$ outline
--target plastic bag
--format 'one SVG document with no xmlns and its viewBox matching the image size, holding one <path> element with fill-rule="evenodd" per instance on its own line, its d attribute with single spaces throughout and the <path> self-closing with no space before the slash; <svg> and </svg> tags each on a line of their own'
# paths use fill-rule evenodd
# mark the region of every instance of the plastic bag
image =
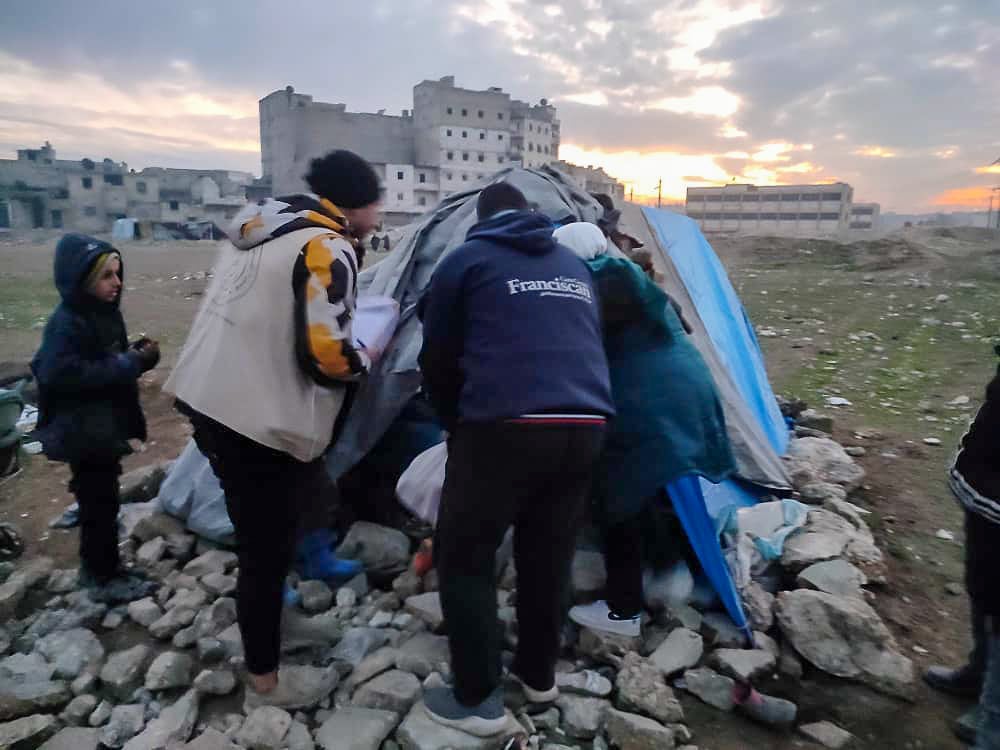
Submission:
<svg viewBox="0 0 1000 750">
<path fill-rule="evenodd" d="M 447 443 L 443 442 L 433 446 L 417 456 L 399 478 L 396 489 L 397 496 L 401 504 L 420 519 L 432 525 L 436 525 L 448 456 Z"/>
<path fill-rule="evenodd" d="M 666 609 L 671 605 L 685 604 L 690 601 L 695 588 L 694 578 L 686 562 L 680 560 L 670 567 L 663 570 L 654 572 L 647 569 L 643 576 L 643 596 L 646 607 L 652 611 L 661 611 Z"/>
</svg>

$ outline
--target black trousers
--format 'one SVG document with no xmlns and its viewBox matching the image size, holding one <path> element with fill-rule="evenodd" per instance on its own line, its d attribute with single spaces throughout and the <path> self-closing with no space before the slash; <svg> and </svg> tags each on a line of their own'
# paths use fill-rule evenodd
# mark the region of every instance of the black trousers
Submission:
<svg viewBox="0 0 1000 750">
<path fill-rule="evenodd" d="M 604 429 L 599 426 L 550 426 L 492 423 L 459 426 L 449 442 L 449 455 L 434 546 L 441 587 L 441 600 L 448 634 L 457 700 L 468 706 L 482 702 L 501 682 L 501 644 L 498 637 L 494 557 L 507 528 L 514 526 L 514 559 L 518 574 L 517 612 L 519 625 L 518 647 L 513 670 L 530 686 L 543 691 L 552 687 L 575 540 L 590 486 L 592 469 L 603 445 Z"/>
<path fill-rule="evenodd" d="M 121 471 L 120 461 L 115 458 L 104 461 L 94 461 L 74 462 L 70 464 L 72 477 L 69 486 L 75 497 L 79 507 L 80 531 L 80 556 L 83 569 L 99 581 L 107 580 L 118 572 L 120 563 L 118 546 L 119 478 Z"/>
<path fill-rule="evenodd" d="M 643 602 L 642 562 L 643 534 L 642 519 L 641 515 L 636 515 L 618 524 L 605 526 L 603 530 L 605 561 L 607 572 L 606 589 L 606 600 L 610 609 L 617 615 L 626 616 L 634 616 L 641 613 Z"/>
<path fill-rule="evenodd" d="M 202 415 L 195 414 L 191 416 L 196 444 L 208 459 L 225 493 L 227 510 L 234 526 L 239 564 L 237 587 L 237 617 L 243 641 L 247 669 L 252 674 L 266 674 L 277 669 L 280 657 L 280 626 L 283 604 L 283 588 L 292 560 L 301 525 L 315 506 L 313 498 L 329 496 L 331 482 L 321 458 L 306 464 L 287 454 L 259 444 Z"/>
</svg>

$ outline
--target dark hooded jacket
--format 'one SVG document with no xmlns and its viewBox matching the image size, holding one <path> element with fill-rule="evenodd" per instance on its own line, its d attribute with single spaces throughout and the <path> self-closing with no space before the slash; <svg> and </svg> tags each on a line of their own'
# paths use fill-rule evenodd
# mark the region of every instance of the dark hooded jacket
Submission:
<svg viewBox="0 0 1000 750">
<path fill-rule="evenodd" d="M 465 242 L 439 263 L 420 305 L 424 341 L 420 359 L 425 388 L 443 423 L 450 430 L 457 421 L 476 422 L 499 421 L 533 413 L 561 411 L 610 416 L 614 414 L 606 355 L 602 346 L 599 310 L 589 270 L 579 258 L 552 238 L 553 226 L 545 216 L 527 211 L 505 212 L 471 227 Z"/>
<path fill-rule="evenodd" d="M 112 303 L 101 302 L 85 290 L 87 276 L 100 255 L 115 250 L 107 243 L 84 235 L 67 234 L 57 244 L 54 263 L 55 284 L 62 298 L 46 325 L 41 346 L 30 365 L 39 386 L 39 436 L 47 456 L 53 460 L 73 462 L 114 460 L 130 452 L 127 441 L 134 438 L 146 440 L 146 425 L 139 401 L 137 380 L 141 372 L 138 354 L 129 350 L 125 324 L 119 308 L 120 298 Z"/>
</svg>

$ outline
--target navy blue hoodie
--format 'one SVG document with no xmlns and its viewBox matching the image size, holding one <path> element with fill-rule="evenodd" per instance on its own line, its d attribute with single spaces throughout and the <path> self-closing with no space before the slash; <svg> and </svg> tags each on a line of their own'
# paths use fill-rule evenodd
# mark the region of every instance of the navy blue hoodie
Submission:
<svg viewBox="0 0 1000 750">
<path fill-rule="evenodd" d="M 450 430 L 457 421 L 473 422 L 498 421 L 532 413 L 560 411 L 610 416 L 614 414 L 607 360 L 602 344 L 599 311 L 588 268 L 583 261 L 553 239 L 551 222 L 543 216 L 526 210 L 502 214 L 471 227 L 465 243 L 441 260 L 421 301 L 420 313 L 424 328 L 420 362 L 426 390 L 441 419 Z"/>
<path fill-rule="evenodd" d="M 115 250 L 109 243 L 81 234 L 67 234 L 57 244 L 54 263 L 54 281 L 62 299 L 46 325 L 41 346 L 32 362 L 32 370 L 39 387 L 39 436 L 48 458 L 68 462 L 114 460 L 129 452 L 127 439 L 146 439 L 146 426 L 139 402 L 137 380 L 141 373 L 137 354 L 129 352 L 125 324 L 119 308 L 120 297 L 113 303 L 102 302 L 87 292 L 85 286 L 88 273 L 100 255 Z"/>
</svg>

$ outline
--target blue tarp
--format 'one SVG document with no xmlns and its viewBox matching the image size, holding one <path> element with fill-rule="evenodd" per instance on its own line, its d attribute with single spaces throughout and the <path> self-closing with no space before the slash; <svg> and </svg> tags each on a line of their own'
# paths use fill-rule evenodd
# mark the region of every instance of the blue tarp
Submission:
<svg viewBox="0 0 1000 750">
<path fill-rule="evenodd" d="M 690 297 L 723 366 L 774 450 L 780 455 L 787 451 L 789 434 L 768 379 L 762 354 L 753 328 L 721 262 L 695 222 L 685 216 L 651 208 L 644 208 L 643 213 L 666 257 L 676 270 Z M 684 477 L 667 488 L 675 509 L 704 570 L 730 616 L 752 642 L 752 633 L 719 543 L 718 517 L 729 507 L 754 505 L 759 499 L 752 488 L 732 479 L 716 485 L 695 477 Z"/>
</svg>

